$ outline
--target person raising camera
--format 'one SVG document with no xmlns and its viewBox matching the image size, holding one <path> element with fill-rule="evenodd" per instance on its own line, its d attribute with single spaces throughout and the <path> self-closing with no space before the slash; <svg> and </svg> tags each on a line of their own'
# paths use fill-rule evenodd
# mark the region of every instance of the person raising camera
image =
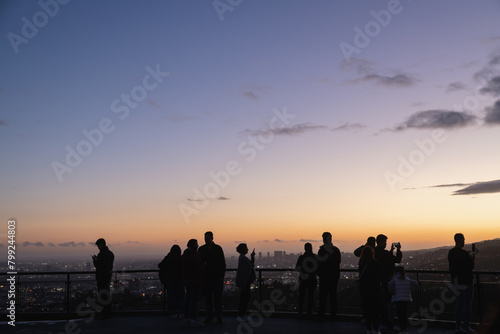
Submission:
<svg viewBox="0 0 500 334">
<path fill-rule="evenodd" d="M 392 330 L 393 316 L 391 300 L 391 295 L 388 290 L 387 286 L 389 281 L 393 278 L 394 272 L 395 264 L 400 263 L 402 259 L 401 244 L 399 243 L 392 243 L 390 251 L 386 250 L 388 237 L 380 233 L 376 238 L 377 244 L 375 248 L 375 258 L 382 268 L 382 303 L 380 311 L 381 311 L 381 321 L 382 325 L 386 326 L 388 330 Z M 397 250 L 395 256 L 394 253 L 395 248 Z"/>
</svg>

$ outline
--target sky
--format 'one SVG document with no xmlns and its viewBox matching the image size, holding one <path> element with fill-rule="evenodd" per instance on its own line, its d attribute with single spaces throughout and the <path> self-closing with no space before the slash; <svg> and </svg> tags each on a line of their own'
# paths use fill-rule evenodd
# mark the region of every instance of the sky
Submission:
<svg viewBox="0 0 500 334">
<path fill-rule="evenodd" d="M 0 210 L 3 223 L 0 232 L 0 250 L 8 251 L 8 220 L 16 219 L 17 258 L 87 257 L 96 252 L 95 239 L 104 237 L 117 256 L 163 256 L 174 243 L 184 248 L 190 237 L 202 244 L 204 231 L 214 231 L 214 241 L 223 246 L 227 256 L 236 255 L 235 248 L 240 241 L 259 252 L 279 250 L 298 253 L 308 241 L 317 251 L 323 231 L 330 231 L 340 251 L 350 252 L 372 235 L 384 234 L 407 250 L 452 245 L 455 232 L 465 233 L 466 243 L 500 237 L 500 156 L 497 151 L 500 126 L 500 1 L 429 1 L 223 0 L 209 1 L 89 1 L 45 0 L 28 2 L 8 0 L 0 3 Z"/>
</svg>

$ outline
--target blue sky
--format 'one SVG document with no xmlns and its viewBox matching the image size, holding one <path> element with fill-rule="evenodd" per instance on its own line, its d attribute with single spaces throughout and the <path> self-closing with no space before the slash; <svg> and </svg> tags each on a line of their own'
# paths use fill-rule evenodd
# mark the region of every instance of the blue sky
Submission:
<svg viewBox="0 0 500 334">
<path fill-rule="evenodd" d="M 491 150 L 498 141 L 498 87 L 500 44 L 499 2 L 441 1 L 369 1 L 347 2 L 321 1 L 242 1 L 234 7 L 226 1 L 70 1 L 66 4 L 43 0 L 39 2 L 4 1 L 0 6 L 1 35 L 0 90 L 1 211 L 5 221 L 14 216 L 20 223 L 18 242 L 43 243 L 91 242 L 100 234 L 123 246 L 128 241 L 139 241 L 146 249 L 158 250 L 163 243 L 181 242 L 212 228 L 226 245 L 244 239 L 263 248 L 275 249 L 262 240 L 288 240 L 287 249 L 301 249 L 300 238 L 318 238 L 325 229 L 332 230 L 342 249 L 351 249 L 370 234 L 393 232 L 394 238 L 414 248 L 449 243 L 457 225 L 476 240 L 499 236 L 493 225 L 499 218 L 493 206 L 498 200 L 498 155 Z M 225 200 L 205 199 L 208 204 L 186 222 L 181 206 L 193 208 L 194 190 L 213 182 L 208 173 L 223 170 L 229 161 L 237 161 L 242 169 L 217 195 Z M 414 142 L 429 140 L 436 130 L 442 130 L 446 139 L 408 175 L 391 187 L 386 173 L 397 174 L 400 157 L 407 159 L 419 148 Z M 66 165 L 67 146 L 74 150 L 86 139 L 82 131 L 92 131 L 107 119 L 111 128 L 71 172 L 56 176 L 54 162 Z M 249 163 L 238 147 L 260 133 L 274 136 Z M 113 102 L 134 92 L 147 94 L 127 115 L 112 110 Z M 360 29 L 370 41 L 347 59 L 340 45 L 355 46 Z M 269 131 L 269 121 L 284 111 L 293 117 L 277 131 Z M 452 193 L 478 182 L 494 182 L 476 185 L 481 191 L 454 197 Z M 429 235 L 411 239 L 417 222 L 426 222 Z M 38 19 L 38 33 L 26 38 L 23 17 L 32 24 Z M 162 72 L 161 82 L 155 82 L 150 71 Z M 213 3 L 233 9 L 219 14 Z M 485 226 L 469 227 L 478 216 Z M 260 228 L 270 228 L 260 237 L 255 233 Z M 23 43 L 12 42 L 14 35 L 25 39 Z M 427 188 L 459 183 L 463 186 Z M 26 244 L 26 254 L 37 248 Z M 156 87 L 145 91 L 144 79 L 148 84 Z M 374 16 L 386 17 L 383 25 Z M 492 121 L 483 121 L 489 110 Z M 54 15 L 43 14 L 43 6 Z"/>
</svg>

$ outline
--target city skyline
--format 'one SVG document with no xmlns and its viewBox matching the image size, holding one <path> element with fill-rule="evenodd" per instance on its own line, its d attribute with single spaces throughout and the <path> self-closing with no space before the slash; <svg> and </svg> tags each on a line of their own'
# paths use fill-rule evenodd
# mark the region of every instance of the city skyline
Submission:
<svg viewBox="0 0 500 334">
<path fill-rule="evenodd" d="M 464 0 L 434 3 L 399 1 L 340 3 L 325 1 L 222 1 L 117 2 L 44 0 L 27 3 L 2 1 L 0 84 L 0 167 L 2 171 L 0 205 L 5 227 L 0 231 L 0 249 L 7 250 L 7 220 L 16 219 L 17 256 L 22 257 L 67 255 L 85 257 L 98 251 L 93 242 L 103 236 L 118 254 L 163 255 L 175 243 L 183 248 L 191 237 L 202 243 L 204 231 L 213 230 L 215 239 L 230 257 L 239 241 L 264 253 L 277 249 L 298 253 L 309 240 L 317 251 L 324 231 L 331 231 L 335 243 L 343 252 L 350 252 L 372 236 L 382 233 L 408 250 L 453 245 L 453 234 L 463 232 L 468 243 L 500 237 L 498 202 L 500 194 L 499 157 L 494 150 L 500 125 L 500 3 L 487 0 L 480 6 Z"/>
</svg>

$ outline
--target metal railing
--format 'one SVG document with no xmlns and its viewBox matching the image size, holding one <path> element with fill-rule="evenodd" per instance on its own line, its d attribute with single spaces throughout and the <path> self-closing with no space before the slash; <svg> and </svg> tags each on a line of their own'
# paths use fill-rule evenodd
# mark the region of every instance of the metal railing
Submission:
<svg viewBox="0 0 500 334">
<path fill-rule="evenodd" d="M 17 272 L 16 277 L 16 314 L 28 317 L 32 314 L 43 312 L 74 314 L 80 304 L 85 303 L 95 290 L 94 271 L 74 271 L 70 272 Z M 166 311 L 167 303 L 165 291 L 158 278 L 158 270 L 122 270 L 113 272 L 113 306 L 117 312 L 136 309 Z M 454 306 L 453 287 L 449 282 L 449 271 L 423 270 L 406 270 L 408 276 L 419 281 L 419 287 L 410 311 L 420 319 L 433 320 L 451 320 Z M 276 307 L 273 312 L 295 312 L 297 305 L 297 274 L 292 268 L 256 268 L 257 280 L 254 285 L 253 299 L 259 303 L 268 300 L 272 290 L 280 289 L 286 298 L 286 302 Z M 479 323 L 489 302 L 500 299 L 500 271 L 484 272 L 478 271 L 474 273 L 474 283 L 473 320 Z M 361 315 L 359 292 L 357 286 L 358 271 L 354 269 L 342 269 L 338 291 L 339 313 L 355 315 Z M 236 299 L 237 295 L 234 288 L 234 280 L 236 269 L 226 269 L 226 277 L 225 310 L 237 309 Z M 6 314 L 6 294 L 0 297 L 0 313 Z M 3 285 L 10 274 L 0 273 Z"/>
</svg>

